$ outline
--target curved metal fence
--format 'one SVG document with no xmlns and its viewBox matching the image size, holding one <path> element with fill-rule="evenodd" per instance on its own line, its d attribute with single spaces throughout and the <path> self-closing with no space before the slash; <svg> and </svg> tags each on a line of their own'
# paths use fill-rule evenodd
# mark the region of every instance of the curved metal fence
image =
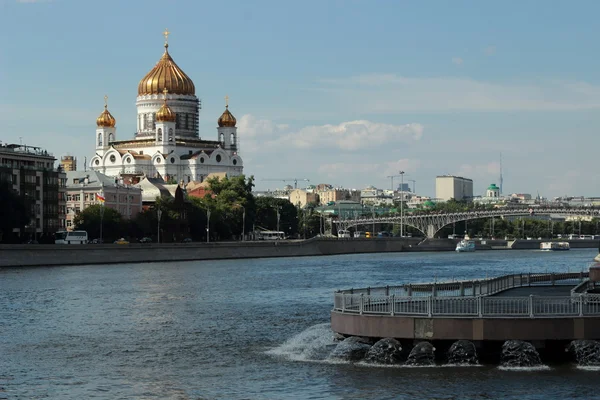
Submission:
<svg viewBox="0 0 600 400">
<path fill-rule="evenodd" d="M 481 280 L 445 282 L 344 290 L 335 292 L 334 299 L 334 311 L 345 313 L 402 316 L 452 317 L 483 317 L 487 318 L 502 317 L 545 318 L 556 317 L 600 315 L 600 295 L 584 293 L 590 286 L 587 272 L 574 273 L 522 274 L 516 274 Z M 529 286 L 573 286 L 569 296 L 546 296 L 494 297 L 493 295 L 510 289 Z"/>
</svg>

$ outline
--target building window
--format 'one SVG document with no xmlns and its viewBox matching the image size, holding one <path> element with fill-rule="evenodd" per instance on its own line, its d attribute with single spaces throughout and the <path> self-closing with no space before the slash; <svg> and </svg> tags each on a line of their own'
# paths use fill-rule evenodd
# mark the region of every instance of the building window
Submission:
<svg viewBox="0 0 600 400">
<path fill-rule="evenodd" d="M 219 153 L 216 157 L 216 161 L 219 162 L 221 162 L 221 156 Z"/>
<path fill-rule="evenodd" d="M 171 163 L 175 163 L 175 158 L 173 157 L 170 158 Z"/>
<path fill-rule="evenodd" d="M 95 160 L 95 165 L 99 165 L 99 163 L 100 163 L 98 159 Z"/>
<path fill-rule="evenodd" d="M 200 159 L 200 163 L 204 163 L 205 162 L 204 157 L 201 157 Z"/>
<path fill-rule="evenodd" d="M 168 139 L 169 141 L 173 141 L 173 129 L 171 128 L 169 128 L 169 132 Z"/>
<path fill-rule="evenodd" d="M 158 141 L 162 141 L 162 129 L 160 128 L 159 127 L 157 131 L 158 137 Z"/>
<path fill-rule="evenodd" d="M 154 161 L 158 164 L 160 164 L 161 163 L 161 159 L 160 158 L 156 158 L 156 161 Z"/>
<path fill-rule="evenodd" d="M 126 163 L 131 163 L 132 160 L 131 157 L 128 157 L 126 161 L 128 162 Z"/>
<path fill-rule="evenodd" d="M 116 159 L 115 155 L 111 155 L 110 158 L 111 163 L 115 163 Z"/>
<path fill-rule="evenodd" d="M 237 165 L 237 161 L 235 158 L 233 161 L 233 165 Z"/>
<path fill-rule="evenodd" d="M 98 146 L 102 146 L 103 144 L 102 138 L 102 134 L 100 132 L 98 135 Z"/>
<path fill-rule="evenodd" d="M 114 139 L 113 134 L 111 133 L 109 133 L 108 139 L 109 143 L 113 141 Z"/>
</svg>

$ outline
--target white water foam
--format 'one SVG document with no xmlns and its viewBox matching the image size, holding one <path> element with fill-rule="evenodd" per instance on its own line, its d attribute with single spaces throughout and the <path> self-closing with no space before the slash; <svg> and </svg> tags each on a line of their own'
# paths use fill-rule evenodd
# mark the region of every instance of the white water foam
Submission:
<svg viewBox="0 0 600 400">
<path fill-rule="evenodd" d="M 580 370 L 586 371 L 590 371 L 595 372 L 600 371 L 600 365 L 596 365 L 582 366 L 578 365 L 576 368 Z"/>
<path fill-rule="evenodd" d="M 266 352 L 268 354 L 277 356 L 296 361 L 324 361 L 335 347 L 336 343 L 333 339 L 333 334 L 330 323 L 323 323 L 311 327 L 289 339 L 281 345 Z"/>
<path fill-rule="evenodd" d="M 544 371 L 551 370 L 550 366 L 544 365 L 541 365 L 537 366 L 518 367 L 504 366 L 499 366 L 498 369 L 504 371 L 522 371 L 527 372 Z"/>
</svg>

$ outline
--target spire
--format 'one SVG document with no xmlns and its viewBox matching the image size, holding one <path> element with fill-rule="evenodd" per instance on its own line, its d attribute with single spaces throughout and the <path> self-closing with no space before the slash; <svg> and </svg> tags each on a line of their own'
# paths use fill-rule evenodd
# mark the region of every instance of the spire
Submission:
<svg viewBox="0 0 600 400">
<path fill-rule="evenodd" d="M 176 115 L 167 104 L 167 99 L 168 89 L 164 87 L 163 92 L 163 98 L 164 102 L 163 104 L 156 114 L 156 122 L 174 122 L 176 119 Z"/>
<path fill-rule="evenodd" d="M 170 33 L 167 28 L 166 30 L 165 28 L 165 32 L 164 30 L 163 34 L 165 37 L 165 42 L 164 47 L 167 48 L 168 48 L 168 37 Z"/>
<path fill-rule="evenodd" d="M 97 119 L 97 126 L 100 127 L 113 127 L 117 124 L 115 119 L 110 113 L 107 108 L 107 101 L 108 97 L 106 94 L 104 97 L 105 106 L 104 104 L 104 110 Z"/>
</svg>

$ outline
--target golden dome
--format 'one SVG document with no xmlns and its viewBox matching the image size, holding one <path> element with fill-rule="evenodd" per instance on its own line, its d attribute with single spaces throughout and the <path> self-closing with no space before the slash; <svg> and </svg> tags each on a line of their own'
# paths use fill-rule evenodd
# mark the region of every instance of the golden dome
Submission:
<svg viewBox="0 0 600 400">
<path fill-rule="evenodd" d="M 228 109 L 228 96 L 225 96 L 226 102 L 226 109 L 220 117 L 219 116 L 218 122 L 218 126 L 221 127 L 235 127 L 236 123 L 236 119 L 235 118 Z"/>
<path fill-rule="evenodd" d="M 163 88 L 167 88 L 170 93 L 184 95 L 195 95 L 195 87 L 193 82 L 176 64 L 168 52 L 168 43 L 165 41 L 165 51 L 161 58 L 151 71 L 139 82 L 138 89 L 138 95 L 160 94 Z M 168 32 L 165 32 L 165 36 L 168 36 Z"/>
<path fill-rule="evenodd" d="M 107 109 L 107 100 L 108 96 L 105 96 L 105 103 L 104 110 L 97 119 L 97 126 L 100 127 L 115 127 L 116 123 L 115 119 L 110 113 Z"/>
<path fill-rule="evenodd" d="M 176 115 L 167 104 L 167 100 L 166 96 L 168 92 L 168 91 L 165 87 L 163 91 L 164 95 L 164 102 L 163 104 L 156 114 L 156 121 L 161 122 L 175 122 L 176 118 Z"/>
</svg>

